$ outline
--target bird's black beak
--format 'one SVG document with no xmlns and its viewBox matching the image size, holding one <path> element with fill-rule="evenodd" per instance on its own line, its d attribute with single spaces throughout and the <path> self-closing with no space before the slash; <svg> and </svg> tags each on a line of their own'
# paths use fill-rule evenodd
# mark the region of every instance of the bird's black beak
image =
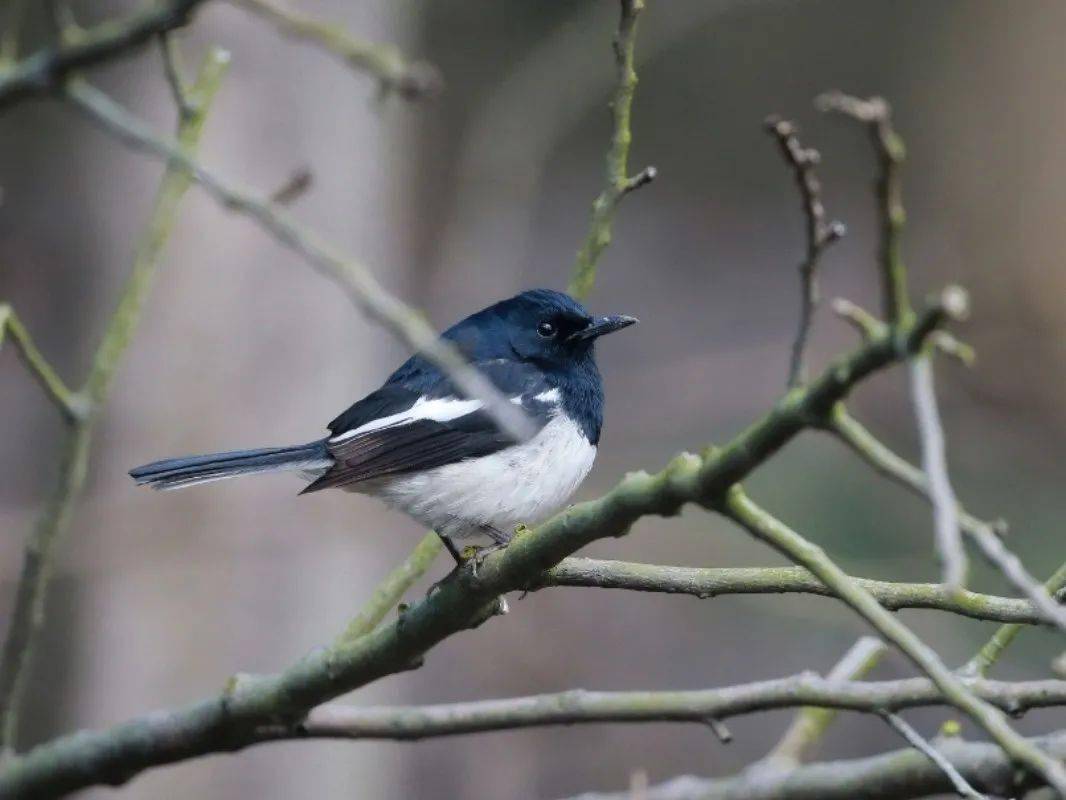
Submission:
<svg viewBox="0 0 1066 800">
<path fill-rule="evenodd" d="M 636 318 L 624 315 L 612 315 L 595 319 L 586 327 L 570 335 L 567 342 L 590 341 L 599 337 L 622 329 L 638 322 Z"/>
</svg>

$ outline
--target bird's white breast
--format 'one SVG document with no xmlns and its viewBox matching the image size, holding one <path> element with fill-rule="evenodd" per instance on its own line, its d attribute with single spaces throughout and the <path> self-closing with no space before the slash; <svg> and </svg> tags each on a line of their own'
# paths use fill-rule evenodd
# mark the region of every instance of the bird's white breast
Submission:
<svg viewBox="0 0 1066 800">
<path fill-rule="evenodd" d="M 357 490 L 378 496 L 390 505 L 409 514 L 426 526 L 451 537 L 474 535 L 485 525 L 507 534 L 519 523 L 532 524 L 559 509 L 571 496 L 592 468 L 597 448 L 589 442 L 577 424 L 563 414 L 556 414 L 531 440 L 487 456 L 462 461 L 413 474 L 371 481 L 359 486 Z"/>
</svg>

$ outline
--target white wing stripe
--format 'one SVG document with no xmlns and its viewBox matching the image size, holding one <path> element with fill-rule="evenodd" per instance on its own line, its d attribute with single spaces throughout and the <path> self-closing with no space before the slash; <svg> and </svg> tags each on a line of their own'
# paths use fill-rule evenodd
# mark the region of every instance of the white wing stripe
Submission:
<svg viewBox="0 0 1066 800">
<path fill-rule="evenodd" d="M 421 420 L 431 420 L 441 422 L 448 421 L 471 413 L 482 407 L 480 400 L 461 400 L 454 398 L 443 398 L 429 399 L 421 396 L 411 408 L 398 413 L 372 420 L 357 428 L 343 433 L 330 439 L 330 443 L 339 443 L 361 434 L 395 425 L 407 424 Z"/>
</svg>

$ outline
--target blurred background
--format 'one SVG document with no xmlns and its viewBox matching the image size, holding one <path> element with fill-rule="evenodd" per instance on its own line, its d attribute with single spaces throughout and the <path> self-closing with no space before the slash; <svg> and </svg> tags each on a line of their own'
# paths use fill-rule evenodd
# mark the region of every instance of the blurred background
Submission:
<svg viewBox="0 0 1066 800">
<path fill-rule="evenodd" d="M 724 441 L 766 410 L 783 388 L 797 313 L 803 222 L 791 176 L 761 124 L 774 111 L 799 122 L 805 144 L 820 148 L 828 214 L 847 223 L 850 235 L 823 258 L 823 292 L 876 308 L 874 160 L 861 129 L 815 113 L 810 100 L 827 87 L 889 97 L 908 145 L 906 253 L 916 299 L 952 281 L 970 288 L 975 315 L 962 332 L 980 354 L 974 370 L 943 361 L 938 377 L 956 490 L 974 513 L 1012 522 L 1011 545 L 1042 578 L 1061 562 L 1066 370 L 1064 278 L 1066 161 L 1059 156 L 1066 117 L 1066 5 L 1050 0 L 724 2 L 651 0 L 641 25 L 631 167 L 658 166 L 660 179 L 623 202 L 590 306 L 641 317 L 642 325 L 599 348 L 609 401 L 600 458 L 580 497 L 602 494 L 630 468 L 657 469 L 679 450 Z M 389 335 L 366 321 L 335 288 L 256 228 L 191 190 L 96 441 L 89 481 L 58 563 L 44 645 L 34 663 L 22 744 L 217 693 L 232 672 L 275 672 L 329 639 L 422 534 L 416 524 L 364 498 L 331 492 L 298 499 L 293 477 L 269 476 L 164 494 L 135 489 L 125 470 L 158 456 L 305 441 L 406 357 Z M 207 4 L 181 42 L 190 66 L 212 42 L 233 51 L 232 69 L 208 122 L 201 159 L 220 174 L 268 193 L 306 164 L 315 182 L 292 212 L 371 267 L 382 282 L 442 326 L 499 298 L 531 286 L 564 287 L 603 176 L 616 2 L 293 0 L 291 6 L 438 64 L 447 86 L 435 101 L 375 103 L 373 83 L 311 47 L 281 39 L 265 23 L 221 2 Z M 514 599 L 511 615 L 441 644 L 420 668 L 362 689 L 352 703 L 430 703 L 560 690 L 703 688 L 829 667 L 864 629 L 854 616 L 825 599 L 761 597 L 706 600 L 567 588 Z M 571 727 L 404 743 L 282 743 L 151 771 L 120 791 L 126 797 L 549 798 L 625 786 L 636 769 L 657 781 L 682 772 L 724 776 L 766 752 L 791 716 L 777 713 L 731 721 L 735 741 L 725 748 L 704 728 L 680 725 Z M 69 383 L 79 382 L 115 301 L 161 170 L 53 103 L 10 108 L 0 119 L 0 288 Z M 935 579 L 929 509 L 872 474 L 827 437 L 808 433 L 748 482 L 752 495 L 829 550 L 852 574 L 903 580 Z M 7 346 L 0 354 L 0 621 L 8 618 L 24 540 L 54 478 L 61 425 Z M 720 519 L 691 510 L 676 520 L 644 519 L 627 539 L 600 543 L 588 554 L 687 565 L 774 565 L 780 559 Z M 174 114 L 155 48 L 93 73 L 93 81 L 169 132 Z M 912 459 L 919 455 L 904 374 L 898 369 L 864 385 L 851 405 L 859 418 Z M 922 610 L 902 614 L 951 663 L 962 663 L 994 626 Z M 847 716 L 831 730 L 820 756 L 858 756 L 901 745 L 876 719 Z M 1048 633 L 1029 631 L 997 669 L 1001 677 L 1045 676 L 1057 644 Z M 854 344 L 854 333 L 825 310 L 815 323 L 813 365 Z M 135 4 L 73 2 L 86 23 Z M 1029 732 L 1063 724 L 1062 712 L 1033 713 L 1018 725 Z M 930 736 L 945 716 L 942 711 L 908 715 Z M 899 657 L 888 657 L 877 677 L 911 674 Z M 975 586 L 1007 593 L 1002 582 L 978 567 Z M 45 36 L 41 20 L 30 19 L 30 42 Z M 441 559 L 425 584 L 448 571 Z"/>
</svg>

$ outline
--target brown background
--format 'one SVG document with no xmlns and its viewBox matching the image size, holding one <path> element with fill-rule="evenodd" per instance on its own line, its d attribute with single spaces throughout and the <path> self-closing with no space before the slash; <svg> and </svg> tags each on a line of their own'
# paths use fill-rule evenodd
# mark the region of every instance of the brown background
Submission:
<svg viewBox="0 0 1066 800">
<path fill-rule="evenodd" d="M 609 401 L 601 458 L 580 496 L 596 496 L 632 467 L 659 468 L 678 450 L 723 441 L 766 409 L 782 389 L 796 312 L 802 225 L 791 180 L 760 123 L 772 111 L 796 118 L 823 155 L 827 205 L 851 232 L 824 260 L 825 294 L 875 304 L 873 161 L 860 131 L 814 113 L 809 100 L 826 87 L 889 96 L 909 145 L 907 252 L 916 298 L 956 280 L 970 288 L 976 315 L 964 332 L 981 356 L 973 372 L 945 362 L 939 378 L 956 488 L 976 513 L 1012 521 L 1012 545 L 1041 576 L 1062 559 L 1063 334 L 1066 162 L 1060 156 L 1066 112 L 1066 6 L 1056 2 L 726 2 L 650 0 L 639 43 L 641 81 L 634 112 L 633 168 L 655 163 L 661 180 L 625 201 L 591 306 L 640 316 L 643 324 L 600 348 Z M 293 478 L 273 476 L 163 495 L 135 489 L 125 470 L 164 455 L 309 440 L 341 408 L 377 385 L 404 352 L 326 283 L 252 225 L 226 214 L 192 190 L 99 435 L 87 490 L 62 553 L 26 715 L 27 743 L 80 726 L 97 726 L 218 691 L 233 671 L 276 671 L 329 638 L 420 535 L 416 525 L 368 500 L 334 492 L 298 499 Z M 302 1 L 298 6 L 374 39 L 395 41 L 441 66 L 448 88 L 434 103 L 374 105 L 372 85 L 311 48 L 281 40 L 261 22 L 223 4 L 209 4 L 183 43 L 190 62 L 207 42 L 230 47 L 234 66 L 208 124 L 202 159 L 221 174 L 268 192 L 304 163 L 317 179 L 294 213 L 367 262 L 393 291 L 426 309 L 438 326 L 526 286 L 563 286 L 601 179 L 615 3 L 463 0 L 348 3 Z M 672 598 L 576 590 L 547 591 L 512 603 L 513 614 L 437 647 L 422 669 L 361 690 L 353 702 L 437 702 L 570 688 L 699 688 L 828 667 L 863 629 L 850 614 L 818 598 Z M 735 742 L 725 749 L 704 729 L 674 725 L 574 727 L 410 743 L 279 744 L 151 772 L 123 790 L 126 797 L 549 798 L 594 788 L 622 788 L 637 767 L 656 780 L 681 772 L 728 774 L 772 745 L 788 714 L 734 721 Z M 0 297 L 11 300 L 63 375 L 78 379 L 112 306 L 161 167 L 130 153 L 59 106 L 37 103 L 0 116 Z M 913 580 L 935 577 L 929 512 L 916 501 L 875 478 L 830 441 L 807 434 L 749 482 L 753 494 L 861 575 Z M 0 355 L 0 620 L 8 615 L 24 537 L 54 475 L 59 424 L 7 347 Z M 591 548 L 598 555 L 700 565 L 768 565 L 779 560 L 718 519 L 692 510 L 676 521 L 644 520 L 628 539 Z M 173 115 L 155 51 L 94 73 L 95 81 L 166 130 Z M 902 372 L 873 380 L 853 403 L 863 419 L 909 456 L 918 454 Z M 992 627 L 927 611 L 903 615 L 952 664 L 964 660 Z M 823 755 L 854 756 L 897 745 L 875 719 L 847 718 L 826 739 Z M 1053 637 L 1029 632 L 1006 660 L 1001 675 L 1046 675 Z M 852 331 L 823 313 L 814 332 L 815 363 L 852 344 Z M 1060 710 L 1019 723 L 1026 730 L 1064 724 Z M 906 674 L 905 664 L 892 656 L 876 674 Z M 942 713 L 912 715 L 931 734 Z M 981 568 L 977 586 L 1005 590 Z M 87 22 L 108 9 L 81 3 Z"/>
</svg>

